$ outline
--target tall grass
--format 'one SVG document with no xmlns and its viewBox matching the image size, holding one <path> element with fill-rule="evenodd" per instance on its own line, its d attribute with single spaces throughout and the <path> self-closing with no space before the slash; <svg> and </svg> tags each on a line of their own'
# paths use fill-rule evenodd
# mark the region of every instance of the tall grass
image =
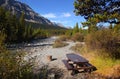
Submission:
<svg viewBox="0 0 120 79">
<path fill-rule="evenodd" d="M 68 43 L 62 41 L 58 39 L 58 40 L 55 41 L 53 45 L 53 48 L 57 48 L 64 47 L 68 45 Z"/>
<path fill-rule="evenodd" d="M 115 78 L 119 78 L 120 76 L 120 59 L 111 58 L 105 51 L 99 50 L 92 50 L 88 49 L 86 45 L 78 44 L 77 44 L 71 48 L 73 49 L 73 50 L 77 52 L 78 52 L 88 60 L 89 60 L 89 62 L 97 68 L 97 71 L 93 72 L 95 73 L 101 75 L 99 76 L 104 76 L 106 78 L 110 77 L 114 79 Z"/>
<path fill-rule="evenodd" d="M 81 33 L 77 33 L 75 34 L 70 38 L 74 41 L 76 41 L 83 42 L 84 40 L 84 35 Z"/>
<path fill-rule="evenodd" d="M 120 39 L 119 41 L 120 37 L 120 35 L 119 34 L 115 34 L 112 30 L 106 29 L 102 30 L 100 30 L 95 33 L 91 33 L 86 36 L 85 41 L 86 44 L 89 49 L 96 50 L 96 49 L 99 50 L 106 51 L 103 53 L 106 53 L 113 58 L 119 59 L 120 57 L 120 46 L 119 48 L 120 44 L 119 46 Z"/>
</svg>

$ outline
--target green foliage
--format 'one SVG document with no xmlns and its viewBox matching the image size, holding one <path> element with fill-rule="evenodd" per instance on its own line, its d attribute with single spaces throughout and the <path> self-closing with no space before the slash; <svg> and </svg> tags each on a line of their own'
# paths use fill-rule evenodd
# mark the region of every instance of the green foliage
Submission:
<svg viewBox="0 0 120 79">
<path fill-rule="evenodd" d="M 28 59 L 28 61 L 26 61 L 24 60 L 25 54 L 22 52 L 11 52 L 5 49 L 3 42 L 4 43 L 3 41 L 5 40 L 5 36 L 4 33 L 0 32 L 0 78 L 3 79 L 32 79 L 32 71 L 33 63 L 33 59 Z"/>
<path fill-rule="evenodd" d="M 97 16 L 90 18 L 85 22 L 82 23 L 84 27 L 88 27 L 88 31 L 89 33 L 92 32 L 96 32 L 98 29 L 97 25 L 99 21 L 98 17 L 97 19 L 96 17 Z"/>
<path fill-rule="evenodd" d="M 47 32 L 45 30 L 39 29 L 37 29 L 33 31 L 33 35 L 35 39 L 42 38 L 46 38 L 47 36 Z"/>
<path fill-rule="evenodd" d="M 27 28 L 27 26 L 25 27 L 25 31 L 23 35 L 26 41 L 28 41 L 32 39 L 33 39 L 33 32 L 34 30 L 31 26 L 30 24 Z"/>
<path fill-rule="evenodd" d="M 89 33 L 92 32 L 96 32 L 98 29 L 97 25 L 100 23 L 106 23 L 119 25 L 120 23 L 120 16 L 119 12 L 120 14 L 120 9 L 116 7 L 119 7 L 120 5 L 119 6 L 120 1 L 114 0 L 115 1 L 107 0 L 75 0 L 74 5 L 75 9 L 75 13 L 78 15 L 84 16 L 84 17 L 86 20 L 87 21 L 83 23 L 82 22 L 83 26 L 87 26 L 88 28 Z M 119 28 L 116 26 L 113 27 L 117 27 L 115 30 L 115 31 Z M 111 26 L 110 28 L 112 28 Z"/>
<path fill-rule="evenodd" d="M 119 12 L 120 9 L 118 8 L 120 5 L 119 6 L 120 1 L 116 0 L 113 1 L 109 0 L 75 0 L 74 5 L 75 8 L 74 12 L 78 15 L 84 16 L 86 20 L 87 19 L 90 19 L 88 18 L 95 17 L 93 16 L 97 14 L 101 16 L 108 15 L 104 17 L 107 17 L 103 19 L 102 20 L 100 16 L 99 18 L 98 16 L 99 20 L 101 19 L 101 21 L 107 21 L 111 23 L 114 23 L 112 22 L 116 23 L 120 22 L 115 19 L 118 18 L 116 19 L 120 18 L 115 16 L 117 15 L 118 17 L 118 15 L 120 11 Z M 116 10 L 115 8 L 116 6 Z"/>
<path fill-rule="evenodd" d="M 79 29 L 78 24 L 77 22 L 76 25 L 73 29 L 68 29 L 65 34 L 66 37 L 74 41 L 84 42 L 82 41 L 84 41 L 84 37 L 88 34 L 88 30 L 86 29 L 82 29 L 82 27 L 80 27 Z"/>
<path fill-rule="evenodd" d="M 47 36 L 53 36 L 60 35 L 64 35 L 66 31 L 66 29 L 44 29 L 44 31 L 46 31 Z"/>
<path fill-rule="evenodd" d="M 72 29 L 68 29 L 65 33 L 66 36 L 72 36 L 73 30 Z"/>
<path fill-rule="evenodd" d="M 44 24 L 35 23 L 29 22 L 25 22 L 27 25 L 32 24 L 30 25 L 34 27 L 32 28 L 38 28 L 43 29 L 47 30 L 46 29 L 50 30 L 54 30 L 52 29 L 57 30 L 66 30 L 66 28 L 57 26 L 50 25 Z"/>
<path fill-rule="evenodd" d="M 6 35 L 1 31 L 0 32 L 0 47 L 4 45 L 4 43 Z"/>
<path fill-rule="evenodd" d="M 94 33 L 91 33 L 86 36 L 85 40 L 86 44 L 88 47 L 88 48 L 96 50 L 98 49 L 99 50 L 103 50 L 107 52 L 111 57 L 115 58 L 119 58 L 120 54 L 119 42 L 120 42 L 119 40 L 120 38 L 119 34 L 116 34 L 110 30 L 106 29 L 105 30 L 101 30 Z"/>
<path fill-rule="evenodd" d="M 9 11 L 5 11 L 1 6 L 0 11 L 0 17 L 2 17 L 0 20 L 0 30 L 4 32 L 6 36 L 5 41 L 6 42 L 11 42 L 19 40 L 23 40 L 23 36 L 24 30 L 22 30 L 22 29 L 18 21 L 18 20 L 15 15 L 12 15 Z"/>
<path fill-rule="evenodd" d="M 22 13 L 19 19 L 20 26 L 23 27 L 25 26 L 25 19 L 24 21 L 25 18 L 24 13 Z"/>
<path fill-rule="evenodd" d="M 0 30 L 0 53 L 4 51 L 2 50 L 6 47 L 3 46 L 4 44 L 5 39 L 6 35 L 2 32 Z"/>
<path fill-rule="evenodd" d="M 81 33 L 77 33 L 73 35 L 71 39 L 74 41 L 76 41 L 83 42 L 84 40 L 84 35 Z"/>
<path fill-rule="evenodd" d="M 98 29 L 98 27 L 96 26 L 90 26 L 88 29 L 89 34 L 90 32 L 94 32 L 95 33 Z"/>
<path fill-rule="evenodd" d="M 83 31 L 82 27 L 80 27 L 79 32 L 82 33 L 83 33 Z"/>
<path fill-rule="evenodd" d="M 76 25 L 73 29 L 73 34 L 80 32 L 79 31 L 79 26 L 77 22 Z"/>
<path fill-rule="evenodd" d="M 30 79 L 31 74 L 32 72 L 31 73 L 32 69 L 32 66 L 30 62 L 28 63 L 22 59 L 25 59 L 23 57 L 25 56 L 21 53 L 15 52 L 16 53 L 9 52 L 5 50 L 3 50 L 0 54 L 0 64 L 1 62 L 0 67 L 0 77 L 3 79 L 24 79 L 22 78 Z M 27 78 L 28 77 L 30 78 Z"/>
<path fill-rule="evenodd" d="M 3 28 L 5 25 L 5 11 L 1 6 L 0 9 L 0 30 L 3 30 Z"/>
<path fill-rule="evenodd" d="M 24 34 L 25 30 L 25 26 L 24 13 L 22 13 L 19 19 L 18 24 L 19 24 L 18 27 L 18 31 L 17 36 L 19 37 L 16 37 L 20 40 L 18 41 L 21 42 L 25 40 Z"/>
<path fill-rule="evenodd" d="M 14 22 L 17 20 L 15 15 L 13 16 L 11 16 L 11 14 L 8 10 L 5 15 L 6 22 L 4 27 L 2 28 L 6 29 L 4 31 L 7 36 L 6 39 L 6 41 L 13 41 L 17 40 L 17 36 L 16 35 L 18 31 L 17 22 Z"/>
<path fill-rule="evenodd" d="M 55 28 L 54 29 L 53 26 L 48 27 L 50 28 L 52 29 L 48 29 L 49 30 L 38 28 L 32 26 L 35 24 L 31 23 L 27 24 L 24 19 L 25 19 L 24 17 L 24 13 L 22 13 L 20 17 L 16 18 L 16 15 L 12 15 L 9 11 L 5 11 L 1 6 L 0 9 L 0 31 L 3 31 L 5 34 L 6 35 L 5 42 L 8 43 L 24 42 L 28 42 L 34 39 L 43 38 L 45 38 L 52 35 L 56 35 L 65 34 L 65 30 L 63 28 L 59 29 L 57 27 Z M 48 26 L 47 25 L 41 25 L 43 27 L 45 26 L 46 29 Z M 38 24 L 39 27 L 40 24 Z M 53 27 L 54 30 L 52 30 Z"/>
<path fill-rule="evenodd" d="M 85 38 L 85 47 L 82 47 L 78 45 L 75 46 L 74 49 L 79 51 L 82 52 L 83 52 L 84 56 L 88 58 L 91 62 L 93 64 L 97 67 L 98 71 L 96 72 L 100 72 L 101 75 L 101 72 L 103 77 L 105 72 L 105 74 L 108 74 L 106 77 L 106 78 L 119 78 L 119 76 L 118 76 L 120 65 L 119 67 L 120 57 L 120 22 L 120 0 L 75 0 L 74 5 L 75 9 L 74 11 L 76 15 L 79 15 L 83 16 L 86 20 L 87 21 L 81 24 L 85 27 L 87 26 L 88 28 L 88 33 L 85 33 L 88 35 Z M 108 28 L 104 27 L 104 23 L 108 23 L 111 25 Z M 111 70 L 114 65 L 116 65 L 117 63 L 118 67 L 116 67 L 112 70 Z M 110 71 L 110 73 L 107 72 Z M 91 50 L 88 50 L 89 49 Z M 109 74 L 109 77 L 108 76 Z"/>
</svg>

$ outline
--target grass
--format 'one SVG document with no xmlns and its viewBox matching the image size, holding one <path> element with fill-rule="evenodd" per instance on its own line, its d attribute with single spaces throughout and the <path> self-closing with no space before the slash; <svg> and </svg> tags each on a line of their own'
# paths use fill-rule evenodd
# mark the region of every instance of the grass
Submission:
<svg viewBox="0 0 120 79">
<path fill-rule="evenodd" d="M 68 43 L 58 40 L 57 39 L 53 45 L 53 48 L 57 48 L 64 47 L 68 45 Z"/>
<path fill-rule="evenodd" d="M 64 41 L 68 41 L 70 38 L 70 36 L 62 35 L 61 34 L 57 40 Z"/>
<path fill-rule="evenodd" d="M 89 59 L 89 62 L 97 68 L 97 71 L 93 72 L 103 76 L 107 78 L 110 77 L 114 79 L 115 78 L 119 78 L 120 76 L 120 59 L 114 59 L 110 57 L 109 56 L 104 54 L 105 53 L 98 50 L 94 51 L 89 50 L 84 46 L 80 46 L 82 45 L 78 44 L 75 46 L 71 48 L 76 51 L 81 53 L 88 61 Z"/>
<path fill-rule="evenodd" d="M 115 67 L 118 68 L 116 69 L 120 68 L 120 60 L 119 59 L 117 60 L 116 58 L 116 60 L 109 57 L 105 57 L 107 58 L 99 56 L 95 55 L 95 57 L 90 59 L 90 62 L 97 67 L 98 70 L 95 72 L 98 73 L 104 76 L 112 76 L 114 74 L 115 77 L 117 77 L 119 73 L 119 75 L 120 77 L 120 72 L 118 73 L 116 74 L 113 72 L 118 72 L 119 70 L 114 70 Z M 116 66 L 117 66 L 118 67 L 116 67 Z"/>
</svg>

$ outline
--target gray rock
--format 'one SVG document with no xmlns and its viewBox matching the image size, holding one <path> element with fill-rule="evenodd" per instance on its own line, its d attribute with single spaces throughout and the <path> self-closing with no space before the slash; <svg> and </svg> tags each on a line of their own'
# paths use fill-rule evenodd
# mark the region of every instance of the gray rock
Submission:
<svg viewBox="0 0 120 79">
<path fill-rule="evenodd" d="M 22 13 L 22 11 L 25 15 L 25 20 L 29 22 L 31 22 L 43 24 L 54 25 L 51 21 L 41 16 L 37 13 L 34 11 L 33 10 L 33 9 L 26 4 L 24 3 L 22 3 L 16 0 L 0 0 L 0 6 L 5 7 L 5 9 L 9 10 L 13 13 L 11 14 L 16 14 L 18 18 Z"/>
</svg>

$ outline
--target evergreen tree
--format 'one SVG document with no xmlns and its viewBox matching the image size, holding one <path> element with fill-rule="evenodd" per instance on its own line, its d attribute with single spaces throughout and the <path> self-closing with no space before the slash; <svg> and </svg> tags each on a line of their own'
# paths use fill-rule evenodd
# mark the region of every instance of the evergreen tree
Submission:
<svg viewBox="0 0 120 79">
<path fill-rule="evenodd" d="M 74 34 L 79 32 L 79 26 L 77 22 L 76 25 L 73 29 L 73 36 Z"/>
<path fill-rule="evenodd" d="M 72 30 L 70 29 L 66 31 L 65 35 L 70 36 L 72 36 Z"/>
<path fill-rule="evenodd" d="M 113 23 L 117 24 L 120 23 L 120 19 L 118 20 L 119 17 L 117 17 L 119 16 L 120 12 L 120 7 L 119 9 L 120 5 L 120 0 L 75 0 L 74 4 L 75 10 L 74 11 L 76 14 L 77 15 L 85 16 L 83 17 L 87 20 L 92 17 L 93 17 L 97 14 L 103 16 L 106 14 L 106 19 L 104 18 L 105 19 L 101 19 L 101 21 L 106 22 Z M 116 17 L 115 15 L 119 15 Z M 100 18 L 99 19 L 100 21 Z"/>
<path fill-rule="evenodd" d="M 75 15 L 80 15 L 84 17 L 86 20 L 85 24 L 84 22 L 85 26 L 87 23 L 87 27 L 89 27 L 89 31 L 91 31 L 91 27 L 93 31 L 96 31 L 97 29 L 97 24 L 102 22 L 103 23 L 115 24 L 114 25 L 120 24 L 120 7 L 119 9 L 120 5 L 120 1 L 118 0 L 75 0 L 74 4 L 75 10 L 73 11 L 77 14 Z"/>
<path fill-rule="evenodd" d="M 24 13 L 22 13 L 19 20 L 19 24 L 17 36 L 18 36 L 19 41 L 25 40 L 24 34 L 25 30 L 25 22 Z"/>
<path fill-rule="evenodd" d="M 19 20 L 20 24 L 22 27 L 25 26 L 25 17 L 24 13 L 22 13 Z"/>
<path fill-rule="evenodd" d="M 83 31 L 82 27 L 80 27 L 79 32 L 82 33 L 83 33 Z"/>
<path fill-rule="evenodd" d="M 17 20 L 16 14 L 15 16 L 14 14 L 12 20 L 11 18 L 12 24 L 12 26 L 14 30 L 13 29 L 12 37 L 13 35 L 12 39 L 13 37 L 13 42 L 18 40 L 17 35 L 19 28 L 18 26 L 19 22 Z"/>
<path fill-rule="evenodd" d="M 4 30 L 5 24 L 5 11 L 1 6 L 0 8 L 0 31 Z"/>
<path fill-rule="evenodd" d="M 28 26 L 27 27 L 26 25 L 24 34 L 25 40 L 26 41 L 28 41 L 32 39 L 33 37 L 33 29 L 31 25 Z"/>
<path fill-rule="evenodd" d="M 0 9 L 0 32 L 2 32 L 6 35 L 5 40 L 6 43 L 19 42 L 30 41 L 31 39 L 42 38 L 46 38 L 47 36 L 54 35 L 65 34 L 65 30 L 58 30 L 60 29 L 52 30 L 42 30 L 37 28 L 36 30 L 34 27 L 33 29 L 31 25 L 28 26 L 24 23 L 26 23 L 25 20 L 24 13 L 22 13 L 20 17 L 16 17 L 16 15 L 14 15 L 9 11 L 4 10 L 1 6 Z"/>
<path fill-rule="evenodd" d="M 5 14 L 6 24 L 4 27 L 5 28 L 5 32 L 7 36 L 6 41 L 11 41 L 12 38 L 11 37 L 12 33 L 11 35 L 13 29 L 12 28 L 11 17 L 12 19 L 10 12 L 8 10 Z"/>
</svg>

